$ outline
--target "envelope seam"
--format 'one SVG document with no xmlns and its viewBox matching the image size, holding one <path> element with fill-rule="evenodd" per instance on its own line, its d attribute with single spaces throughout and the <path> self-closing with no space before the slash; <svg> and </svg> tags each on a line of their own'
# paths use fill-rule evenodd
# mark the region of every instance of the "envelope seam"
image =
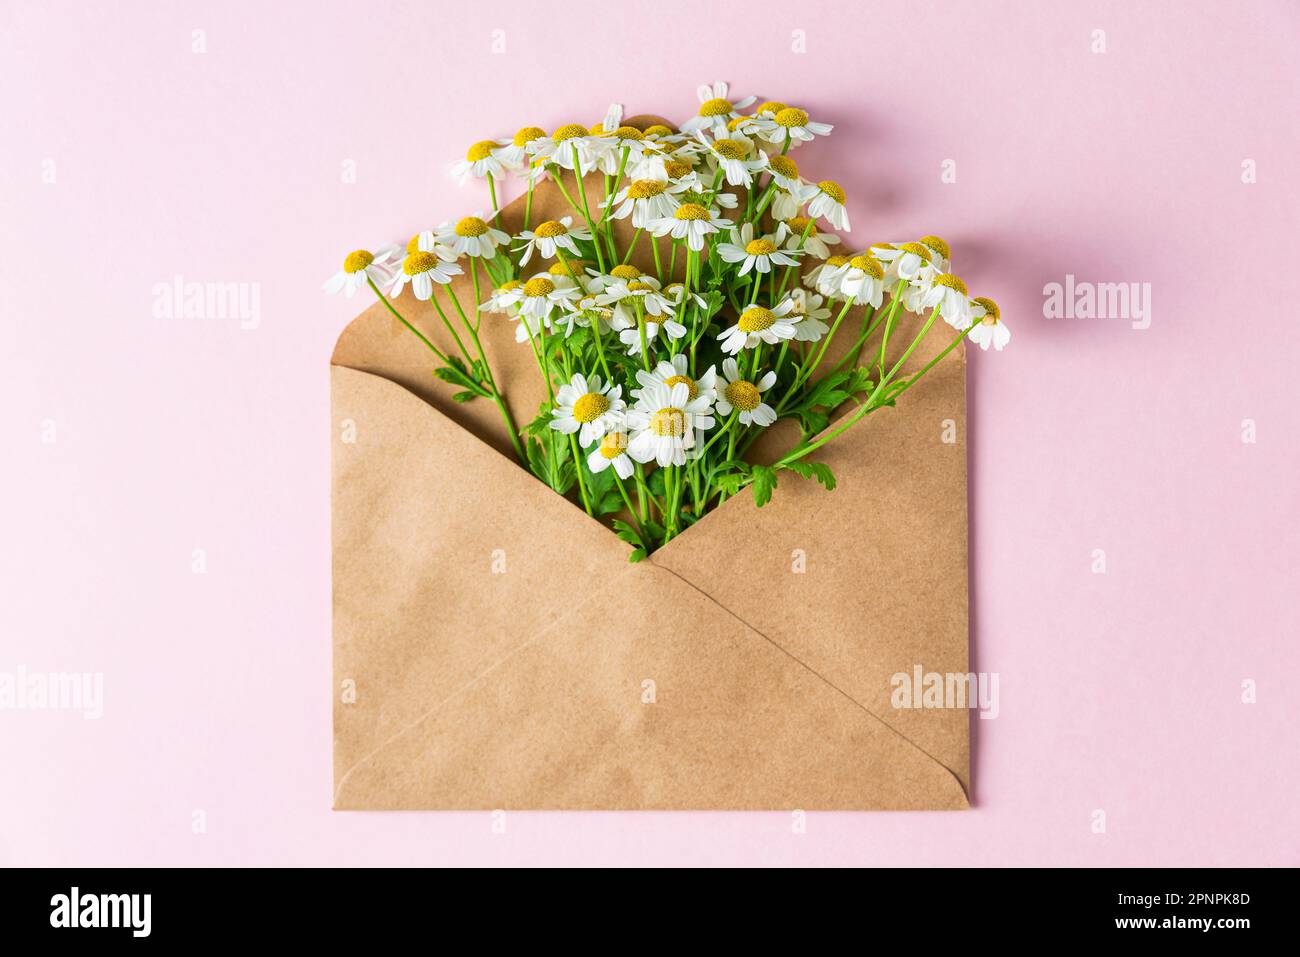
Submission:
<svg viewBox="0 0 1300 957">
<path fill-rule="evenodd" d="M 673 570 L 655 561 L 651 556 L 650 563 L 681 581 L 751 631 L 758 635 L 791 660 L 848 700 L 852 704 L 882 726 L 935 763 L 950 775 L 964 794 L 969 806 L 970 794 L 958 775 L 941 760 L 909 738 L 828 678 L 795 655 L 770 636 L 755 627 L 701 588 Z"/>
</svg>

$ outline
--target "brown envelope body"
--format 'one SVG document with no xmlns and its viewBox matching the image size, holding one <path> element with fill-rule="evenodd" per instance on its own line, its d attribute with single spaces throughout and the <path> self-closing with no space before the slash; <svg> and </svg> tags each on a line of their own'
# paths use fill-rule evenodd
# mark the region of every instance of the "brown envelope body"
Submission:
<svg viewBox="0 0 1300 957">
<path fill-rule="evenodd" d="M 419 341 L 375 304 L 344 330 L 332 359 L 334 646 L 335 688 L 355 687 L 355 700 L 335 697 L 335 808 L 346 809 L 956 809 L 968 806 L 968 713 L 963 709 L 896 709 L 890 701 L 895 673 L 967 671 L 967 554 L 964 360 L 959 346 L 893 409 L 878 410 L 815 456 L 833 467 L 840 487 L 830 492 L 785 472 L 771 503 L 759 511 L 747 492 L 730 500 L 641 564 L 627 563 L 628 546 L 516 464 L 495 407 L 486 400 L 454 404 Z M 513 320 L 488 314 L 482 324 L 484 346 L 518 423 L 531 421 L 545 392 L 529 349 L 515 342 Z M 444 348 L 451 340 L 434 310 L 407 295 L 395 304 L 408 319 Z M 573 213 L 555 186 L 544 184 L 535 195 L 532 223 Z M 907 363 L 916 369 L 952 340 L 941 322 Z M 520 229 L 524 205 L 518 200 L 503 210 L 503 229 Z M 474 287 L 464 276 L 454 287 L 468 310 Z M 794 440 L 777 433 L 767 448 Z"/>
</svg>

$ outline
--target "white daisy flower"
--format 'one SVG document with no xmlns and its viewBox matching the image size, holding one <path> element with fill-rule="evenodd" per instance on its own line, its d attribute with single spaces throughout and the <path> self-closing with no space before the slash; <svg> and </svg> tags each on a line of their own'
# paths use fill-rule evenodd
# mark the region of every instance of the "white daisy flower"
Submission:
<svg viewBox="0 0 1300 957">
<path fill-rule="evenodd" d="M 518 306 L 521 314 L 536 319 L 546 320 L 548 327 L 551 314 L 558 308 L 566 306 L 581 295 L 576 287 L 559 286 L 549 274 L 541 274 L 530 279 L 519 288 Z"/>
<path fill-rule="evenodd" d="M 471 216 L 462 218 L 453 225 L 448 222 L 442 223 L 434 233 L 434 240 L 448 247 L 459 256 L 465 255 L 477 258 L 493 258 L 499 246 L 507 246 L 511 237 L 505 232 L 490 225 L 489 220 L 494 219 L 497 214 L 493 213 L 485 219 L 485 214 L 481 212 Z"/>
<path fill-rule="evenodd" d="M 846 194 L 838 184 L 825 179 L 817 184 L 817 193 L 808 202 L 808 212 L 813 217 L 824 217 L 837 229 L 848 231 L 850 229 L 849 218 L 845 206 Z"/>
<path fill-rule="evenodd" d="M 597 298 L 594 294 L 585 296 L 577 301 L 566 304 L 570 311 L 561 314 L 555 320 L 555 324 L 564 328 L 566 338 L 570 337 L 576 328 L 590 328 L 595 324 L 602 333 L 612 328 L 614 310 L 598 302 Z"/>
<path fill-rule="evenodd" d="M 510 312 L 513 306 L 517 305 L 522 295 L 523 279 L 511 279 L 494 289 L 480 306 L 480 311 L 497 314 Z"/>
<path fill-rule="evenodd" d="M 760 136 L 775 125 L 775 115 L 780 111 L 788 107 L 785 103 L 777 101 L 765 101 L 756 106 L 752 115 L 738 117 L 729 122 L 729 129 L 743 133 L 749 136 Z"/>
<path fill-rule="evenodd" d="M 795 319 L 790 318 L 793 308 L 788 298 L 771 310 L 753 303 L 740 314 L 737 323 L 716 336 L 721 344 L 722 351 L 730 355 L 736 355 L 746 348 L 755 348 L 761 343 L 773 344 L 795 338 Z"/>
<path fill-rule="evenodd" d="M 786 107 L 774 113 L 771 126 L 763 131 L 762 136 L 770 142 L 779 144 L 784 142 L 788 135 L 792 146 L 811 141 L 817 136 L 828 136 L 834 127 L 829 124 L 811 121 L 806 111 L 793 107 Z"/>
<path fill-rule="evenodd" d="M 409 281 L 416 299 L 424 301 L 431 299 L 435 283 L 447 285 L 454 275 L 462 275 L 462 269 L 455 262 L 455 254 L 443 246 L 437 245 L 428 250 L 417 249 L 406 256 L 400 269 L 396 274 L 389 294 L 391 298 L 397 298 Z"/>
<path fill-rule="evenodd" d="M 838 278 L 844 271 L 851 257 L 836 254 L 826 257 L 825 261 L 815 267 L 803 276 L 802 280 L 805 286 L 817 289 L 824 295 L 834 298 L 838 295 Z"/>
<path fill-rule="evenodd" d="M 345 257 L 342 269 L 329 278 L 322 286 L 323 291 L 332 295 L 343 290 L 348 298 L 352 297 L 360 287 L 367 285 L 367 280 L 373 280 L 378 286 L 392 282 L 394 269 L 398 268 L 397 260 L 398 246 L 387 246 L 375 253 L 364 250 L 355 250 Z"/>
<path fill-rule="evenodd" d="M 697 160 L 694 154 L 675 150 L 668 145 L 655 142 L 644 147 L 640 155 L 629 160 L 629 167 L 624 173 L 634 179 L 650 179 L 664 181 L 680 181 L 691 173 Z"/>
<path fill-rule="evenodd" d="M 689 248 L 695 251 L 703 250 L 705 236 L 717 232 L 731 225 L 731 221 L 718 216 L 716 212 L 694 203 L 684 203 L 676 209 L 671 217 L 665 217 L 651 222 L 648 227 L 654 236 L 659 237 L 670 235 L 675 239 L 685 239 Z"/>
<path fill-rule="evenodd" d="M 698 293 L 688 292 L 683 282 L 673 282 L 664 287 L 664 294 L 674 306 L 674 314 L 681 314 L 684 306 L 693 304 L 702 309 L 708 309 L 708 300 Z"/>
<path fill-rule="evenodd" d="M 824 321 L 831 317 L 831 309 L 824 305 L 825 299 L 820 295 L 808 292 L 801 288 L 795 288 L 788 293 L 792 306 L 791 315 L 799 318 L 795 322 L 795 340 L 803 342 L 817 342 L 829 331 L 829 325 Z"/>
<path fill-rule="evenodd" d="M 731 186 L 742 186 L 748 188 L 752 185 L 755 173 L 762 170 L 766 163 L 758 156 L 752 140 L 740 134 L 729 134 L 710 143 L 700 134 L 700 142 L 708 147 L 710 160 L 714 168 L 723 170 L 725 182 Z"/>
<path fill-rule="evenodd" d="M 620 479 L 625 480 L 631 477 L 635 467 L 633 462 L 627 453 L 630 439 L 625 431 L 615 429 L 606 433 L 598 445 L 589 455 L 587 459 L 588 468 L 593 473 L 600 473 L 612 465 Z"/>
<path fill-rule="evenodd" d="M 940 237 L 931 235 L 923 237 L 918 241 L 931 251 L 931 262 L 937 272 L 946 272 L 950 270 L 951 260 L 951 251 L 947 242 Z"/>
<path fill-rule="evenodd" d="M 589 230 L 584 226 L 573 226 L 572 216 L 564 216 L 558 221 L 552 220 L 541 223 L 533 230 L 523 230 L 516 238 L 525 241 L 523 245 L 514 247 L 516 251 L 521 250 L 525 251 L 520 261 L 521 266 L 527 265 L 535 251 L 543 258 L 555 258 L 558 249 L 562 249 L 575 256 L 579 255 L 575 239 L 588 240 L 592 238 Z"/>
<path fill-rule="evenodd" d="M 557 287 L 575 289 L 581 296 L 591 291 L 586 271 L 587 263 L 584 259 L 567 258 L 551 264 L 546 271 Z"/>
<path fill-rule="evenodd" d="M 633 227 L 645 228 L 651 221 L 671 216 L 682 201 L 677 196 L 688 188 L 688 184 L 655 179 L 636 179 L 629 183 L 607 202 L 601 204 L 610 208 L 610 216 L 614 219 L 624 219 L 631 215 Z"/>
<path fill-rule="evenodd" d="M 712 86 L 702 85 L 697 88 L 697 95 L 701 104 L 698 114 L 680 125 L 683 132 L 692 133 L 702 130 L 709 130 L 719 137 L 726 134 L 728 121 L 740 117 L 739 110 L 751 105 L 757 98 L 752 96 L 733 102 L 728 99 L 728 84 L 722 81 L 717 81 Z"/>
<path fill-rule="evenodd" d="M 712 400 L 702 394 L 691 400 L 687 385 L 679 383 L 671 387 L 659 385 L 643 389 L 637 403 L 627 412 L 626 425 L 632 433 L 627 450 L 631 458 L 642 464 L 654 460 L 661 467 L 685 465 L 688 451 L 695 447 L 697 430 L 706 431 L 716 424 L 712 414 Z"/>
<path fill-rule="evenodd" d="M 731 230 L 733 242 L 721 243 L 717 246 L 718 254 L 725 262 L 742 262 L 739 275 L 744 276 L 753 270 L 760 274 L 766 274 L 772 271 L 774 265 L 797 266 L 801 251 L 783 252 L 775 236 L 762 236 L 755 238 L 752 224 L 746 223 L 738 229 Z"/>
<path fill-rule="evenodd" d="M 851 258 L 841 271 L 836 274 L 836 294 L 841 298 L 853 297 L 856 303 L 869 305 L 873 309 L 878 308 L 883 300 L 885 269 L 873 256 L 865 253 Z"/>
<path fill-rule="evenodd" d="M 743 378 L 740 373 L 736 359 L 729 356 L 723 363 L 722 377 L 723 383 L 716 398 L 716 410 L 719 416 L 727 417 L 736 409 L 741 424 L 768 427 L 778 419 L 775 410 L 762 401 L 762 393 L 771 388 L 777 378 L 774 371 L 769 370 L 756 383 Z"/>
<path fill-rule="evenodd" d="M 540 333 L 544 330 L 548 332 L 553 328 L 549 317 L 538 318 L 527 315 L 517 311 L 512 317 L 519 322 L 515 329 L 515 338 L 517 343 L 522 343 L 537 339 Z"/>
<path fill-rule="evenodd" d="M 597 168 L 606 175 L 617 176 L 621 167 L 625 175 L 629 165 L 635 165 L 646 146 L 643 132 L 634 127 L 620 125 L 608 130 L 601 138 L 601 144 L 603 148 L 597 160 Z"/>
<path fill-rule="evenodd" d="M 661 291 L 661 285 L 657 279 L 651 276 L 641 274 L 633 278 L 624 278 L 618 275 L 611 275 L 597 299 L 602 305 L 617 304 L 619 308 L 635 305 L 638 301 L 647 314 L 657 317 L 674 315 L 674 301 Z M 627 270 L 620 270 L 623 276 L 627 275 Z"/>
<path fill-rule="evenodd" d="M 467 151 L 465 160 L 454 164 L 450 169 L 450 174 L 463 186 L 470 177 L 484 178 L 490 175 L 497 178 L 505 172 L 505 165 L 496 154 L 501 147 L 495 140 L 485 140 L 473 144 Z"/>
<path fill-rule="evenodd" d="M 985 297 L 975 297 L 971 302 L 973 318 L 977 324 L 968 334 L 968 338 L 979 345 L 986 352 L 990 344 L 999 352 L 1010 342 L 1011 332 L 1001 320 L 1000 309 L 994 301 Z"/>
<path fill-rule="evenodd" d="M 551 428 L 564 434 L 579 433 L 579 442 L 583 449 L 620 424 L 626 403 L 621 398 L 621 386 L 610 383 L 602 387 L 600 376 L 592 376 L 590 380 L 577 372 L 572 376 L 571 381 L 560 386 L 556 393 L 552 420 L 548 423 Z"/>
<path fill-rule="evenodd" d="M 811 184 L 794 184 L 787 188 L 776 187 L 771 204 L 771 211 L 774 219 L 782 220 L 800 217 L 802 207 L 819 195 L 819 188 Z"/>
<path fill-rule="evenodd" d="M 628 264 L 619 264 L 612 267 L 608 273 L 603 273 L 593 268 L 588 268 L 586 272 L 590 278 L 587 284 L 590 290 L 595 293 L 601 293 L 617 281 L 627 282 L 639 279 L 644 275 L 638 267 Z"/>
<path fill-rule="evenodd" d="M 925 311 L 937 308 L 941 317 L 959 331 L 964 331 L 972 324 L 973 314 L 965 283 L 958 277 L 950 273 L 942 273 L 933 277 L 928 290 L 920 303 Z"/>
<path fill-rule="evenodd" d="M 523 172 L 530 164 L 534 154 L 535 145 L 548 138 L 546 132 L 541 127 L 529 126 L 520 129 L 511 139 L 498 141 L 499 149 L 494 153 L 498 160 L 507 168 L 516 172 Z"/>
<path fill-rule="evenodd" d="M 790 217 L 779 223 L 776 242 L 783 245 L 788 249 L 802 249 L 818 259 L 827 259 L 832 255 L 829 247 L 841 244 L 841 239 L 837 234 L 830 232 L 818 232 L 814 221 L 806 217 Z"/>
<path fill-rule="evenodd" d="M 631 390 L 630 395 L 633 399 L 638 399 L 643 389 L 661 385 L 669 388 L 680 383 L 688 388 L 688 398 L 692 400 L 702 395 L 711 398 L 716 397 L 716 385 L 717 373 L 713 365 L 698 379 L 693 379 L 689 374 L 689 360 L 685 354 L 679 354 L 668 360 L 661 360 L 652 371 L 636 370 L 636 379 L 642 388 Z"/>
<path fill-rule="evenodd" d="M 646 348 L 651 347 L 661 329 L 673 340 L 679 340 L 687 335 L 686 327 L 669 316 L 661 316 L 658 320 L 644 319 Z M 639 324 L 634 324 L 630 327 L 622 329 L 619 333 L 620 340 L 627 348 L 627 354 L 632 356 L 641 355 L 641 333 Z"/>
<path fill-rule="evenodd" d="M 886 273 L 886 284 L 891 286 L 898 281 L 912 282 L 926 274 L 933 275 L 937 273 L 932 264 L 933 254 L 929 248 L 921 243 L 910 242 L 898 244 L 885 243 L 873 245 L 870 249 L 871 255 L 887 264 Z"/>
<path fill-rule="evenodd" d="M 599 142 L 601 137 L 594 135 L 585 127 L 580 124 L 567 124 L 556 129 L 547 140 L 538 141 L 536 145 L 536 155 L 567 170 L 573 171 L 575 167 L 575 156 L 584 173 L 594 170 L 600 157 L 607 148 L 608 144 Z"/>
</svg>

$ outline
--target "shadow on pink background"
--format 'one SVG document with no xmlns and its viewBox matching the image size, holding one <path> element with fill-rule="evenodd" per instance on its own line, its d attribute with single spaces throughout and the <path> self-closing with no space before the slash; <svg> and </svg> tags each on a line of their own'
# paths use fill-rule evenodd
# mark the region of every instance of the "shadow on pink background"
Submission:
<svg viewBox="0 0 1300 957">
<path fill-rule="evenodd" d="M 104 672 L 104 716 L 96 722 L 68 712 L 0 711 L 0 864 L 360 864 L 525 863 L 999 865 L 1300 864 L 1295 677 L 1300 668 L 1295 291 L 1298 12 L 1293 4 L 964 2 L 895 4 L 764 4 L 727 19 L 720 4 L 653 2 L 583 20 L 529 2 L 439 14 L 433 4 L 156 4 L 154 9 L 0 2 L 0 297 L 4 449 L 0 670 Z M 958 814 L 810 814 L 805 834 L 792 833 L 790 814 L 509 813 L 504 835 L 486 814 L 331 812 L 327 361 L 337 332 L 363 304 L 317 291 L 348 249 L 391 241 L 487 205 L 482 191 L 450 182 L 445 169 L 471 142 L 531 125 L 597 121 L 610 101 L 684 120 L 699 83 L 724 78 L 737 90 L 801 105 L 838 127 L 831 141 L 799 152 L 806 173 L 840 180 L 849 192 L 854 245 L 940 233 L 972 289 L 997 298 L 1016 337 L 1006 353 L 971 356 L 973 667 L 1000 674 L 1000 716 L 975 723 L 975 810 Z M 1070 274 L 1081 281 L 1151 283 L 1153 321 L 1044 319 L 1043 287 Z M 258 322 L 156 319 L 154 286 L 184 280 L 261 284 Z M 1256 682 L 1257 704 L 1242 703 L 1245 680 Z M 940 182 L 944 161 L 955 161 L 956 183 Z"/>
</svg>

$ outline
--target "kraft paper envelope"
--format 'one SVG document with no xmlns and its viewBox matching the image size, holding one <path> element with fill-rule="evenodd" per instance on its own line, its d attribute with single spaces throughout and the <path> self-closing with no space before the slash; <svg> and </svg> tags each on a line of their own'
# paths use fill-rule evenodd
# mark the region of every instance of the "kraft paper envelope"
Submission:
<svg viewBox="0 0 1300 957">
<path fill-rule="evenodd" d="M 968 711 L 894 708 L 892 675 L 967 672 L 967 524 L 964 347 L 958 347 L 892 409 L 880 409 L 816 454 L 839 478 L 833 492 L 785 472 L 770 504 L 757 510 L 748 491 L 731 499 L 639 565 L 627 562 L 629 546 L 517 464 L 492 402 L 454 403 L 450 388 L 433 377 L 430 353 L 377 303 L 346 327 L 332 358 L 335 800 L 337 809 L 956 809 L 968 807 Z M 481 323 L 485 348 L 518 423 L 531 422 L 545 393 L 530 350 L 514 341 L 514 320 L 488 314 Z M 395 305 L 444 349 L 449 338 L 436 312 L 407 293 Z M 532 223 L 573 213 L 549 182 L 536 191 Z M 951 341 L 951 328 L 939 322 L 905 368 L 918 368 Z M 503 210 L 503 229 L 521 229 L 523 201 Z M 798 437 L 783 431 L 767 443 L 769 461 Z M 468 276 L 455 284 L 463 304 L 474 299 Z M 855 310 L 838 337 L 847 346 L 857 325 Z M 594 177 L 587 183 L 593 205 L 604 193 Z"/>
</svg>

